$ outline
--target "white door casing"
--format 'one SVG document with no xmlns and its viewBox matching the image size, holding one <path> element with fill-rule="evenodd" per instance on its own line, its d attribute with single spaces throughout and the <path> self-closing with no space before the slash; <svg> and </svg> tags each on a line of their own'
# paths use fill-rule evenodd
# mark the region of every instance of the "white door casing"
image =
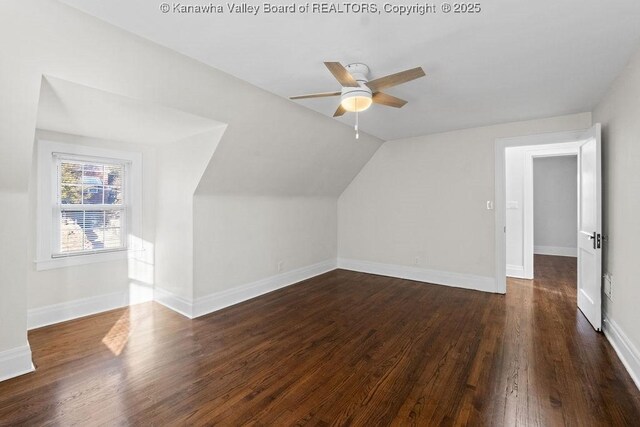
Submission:
<svg viewBox="0 0 640 427">
<path fill-rule="evenodd" d="M 578 155 L 578 307 L 599 331 L 601 327 L 601 272 L 602 266 L 601 249 L 593 249 L 593 242 L 586 234 L 592 235 L 596 231 L 596 247 L 597 245 L 597 235 L 602 233 L 601 228 L 601 177 L 600 154 L 600 125 L 598 124 L 589 129 L 496 139 L 495 148 L 495 207 L 496 293 L 505 293 L 507 289 L 506 272 L 506 244 L 505 153 L 507 147 L 539 146 L 540 151 L 536 154 L 542 154 L 545 150 L 574 146 Z M 590 204 L 592 214 L 596 219 L 591 221 L 598 226 L 596 230 L 583 230 L 580 218 L 581 210 L 588 208 L 582 201 L 582 191 L 586 191 L 591 188 L 591 201 L 585 202 Z M 591 186 L 581 186 L 582 170 L 581 158 L 583 154 L 590 159 L 584 165 L 585 169 L 589 167 L 593 173 Z M 581 246 L 585 246 L 585 256 L 580 260 Z M 587 239 L 592 248 L 586 246 Z"/>
<path fill-rule="evenodd" d="M 585 131 L 581 130 L 575 134 L 565 136 L 569 139 L 565 142 L 542 143 L 534 145 L 519 146 L 509 147 L 512 154 L 520 153 L 511 159 L 516 161 L 511 164 L 511 171 L 506 171 L 505 183 L 511 179 L 518 181 L 517 173 L 521 175 L 521 182 L 519 186 L 512 187 L 511 196 L 521 201 L 521 223 L 517 229 L 512 228 L 506 233 L 507 241 L 511 243 L 511 249 L 516 242 L 522 250 L 521 265 L 508 264 L 507 273 L 509 277 L 528 279 L 534 279 L 534 184 L 533 163 L 535 158 L 565 156 L 578 156 L 580 146 L 584 141 L 580 139 Z M 522 137 L 517 139 L 536 142 L 529 137 Z M 513 170 L 514 163 L 521 167 L 516 171 Z M 578 202 L 576 194 L 576 207 Z"/>
</svg>

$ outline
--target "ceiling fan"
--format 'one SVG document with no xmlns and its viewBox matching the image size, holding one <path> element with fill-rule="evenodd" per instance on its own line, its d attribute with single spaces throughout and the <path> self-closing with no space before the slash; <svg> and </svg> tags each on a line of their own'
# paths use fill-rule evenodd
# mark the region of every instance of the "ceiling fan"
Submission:
<svg viewBox="0 0 640 427">
<path fill-rule="evenodd" d="M 359 112 L 368 109 L 373 103 L 398 108 L 402 107 L 408 102 L 399 98 L 386 94 L 382 90 L 408 82 L 426 75 L 423 69 L 418 67 L 382 77 L 369 81 L 367 77 L 369 73 L 369 67 L 361 63 L 355 63 L 343 66 L 338 62 L 324 62 L 325 65 L 342 86 L 341 91 L 317 93 L 290 97 L 291 100 L 337 96 L 341 96 L 341 102 L 333 116 L 336 117 L 341 116 L 347 112 Z"/>
</svg>

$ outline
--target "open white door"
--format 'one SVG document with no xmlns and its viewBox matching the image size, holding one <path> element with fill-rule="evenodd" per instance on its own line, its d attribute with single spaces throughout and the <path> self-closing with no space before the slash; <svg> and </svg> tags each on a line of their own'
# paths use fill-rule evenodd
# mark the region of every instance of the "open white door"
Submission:
<svg viewBox="0 0 640 427">
<path fill-rule="evenodd" d="M 601 265 L 602 261 L 601 194 L 601 124 L 597 124 L 584 133 L 584 142 L 580 147 L 578 159 L 579 159 L 578 238 L 577 279 L 578 277 L 577 300 L 578 307 L 596 330 L 601 330 Z"/>
</svg>

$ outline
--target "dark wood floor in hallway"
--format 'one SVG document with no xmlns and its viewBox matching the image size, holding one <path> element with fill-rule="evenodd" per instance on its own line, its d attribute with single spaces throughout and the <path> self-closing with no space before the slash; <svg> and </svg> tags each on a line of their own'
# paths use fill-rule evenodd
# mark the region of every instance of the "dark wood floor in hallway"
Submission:
<svg viewBox="0 0 640 427">
<path fill-rule="evenodd" d="M 576 308 L 575 262 L 572 258 L 536 256 L 536 281 L 509 280 L 507 296 L 490 294 L 354 272 L 338 270 L 192 321 L 152 302 L 32 331 L 29 335 L 37 371 L 0 384 L 0 424 L 5 425 L 259 425 L 357 425 L 368 426 L 391 425 L 540 425 L 610 426 L 637 425 L 640 421 L 640 394 L 603 335 L 595 332 Z"/>
</svg>

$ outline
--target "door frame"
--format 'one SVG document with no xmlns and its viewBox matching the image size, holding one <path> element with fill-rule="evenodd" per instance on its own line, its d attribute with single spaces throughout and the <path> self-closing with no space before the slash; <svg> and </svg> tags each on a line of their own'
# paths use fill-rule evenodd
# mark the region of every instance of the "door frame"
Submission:
<svg viewBox="0 0 640 427">
<path fill-rule="evenodd" d="M 515 137 L 501 138 L 495 139 L 495 228 L 495 259 L 496 293 L 506 293 L 506 169 L 506 149 L 510 147 L 540 146 L 540 152 L 552 149 L 566 149 L 571 145 L 578 147 L 583 141 L 584 132 L 589 129 L 581 129 L 577 130 Z M 531 240 L 531 256 L 533 256 L 533 240 Z M 530 170 L 532 177 L 532 166 Z M 527 172 L 524 179 L 527 179 Z M 530 231 L 533 232 L 533 226 Z M 525 193 L 525 201 L 527 196 Z"/>
</svg>

